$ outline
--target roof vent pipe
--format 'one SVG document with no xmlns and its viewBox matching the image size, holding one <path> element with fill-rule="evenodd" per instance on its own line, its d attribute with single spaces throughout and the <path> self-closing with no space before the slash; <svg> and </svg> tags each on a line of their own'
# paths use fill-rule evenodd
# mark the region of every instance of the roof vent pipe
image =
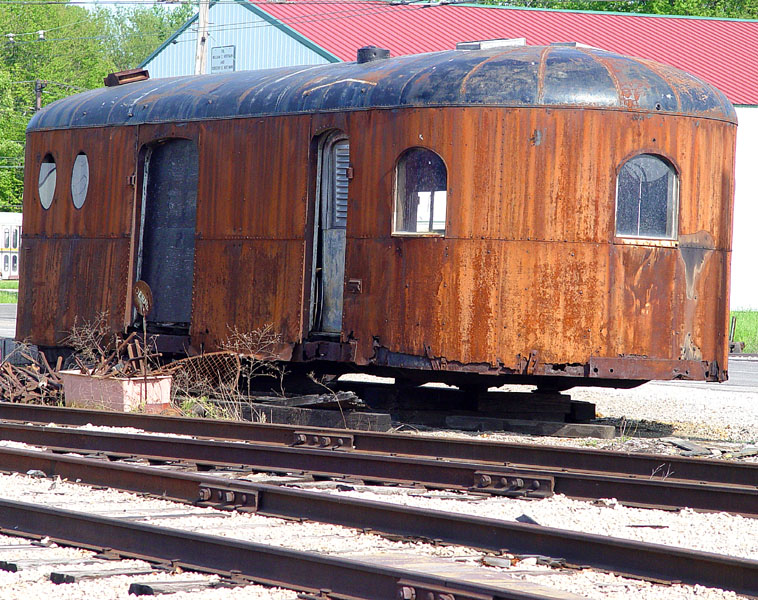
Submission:
<svg viewBox="0 0 758 600">
<path fill-rule="evenodd" d="M 130 83 L 132 82 L 145 80 L 149 79 L 149 72 L 145 69 L 138 69 L 140 68 L 112 73 L 104 78 L 104 85 L 108 87 L 112 87 Z"/>
<path fill-rule="evenodd" d="M 357 54 L 357 63 L 361 64 L 378 60 L 388 59 L 391 51 L 371 45 L 358 49 Z"/>
</svg>

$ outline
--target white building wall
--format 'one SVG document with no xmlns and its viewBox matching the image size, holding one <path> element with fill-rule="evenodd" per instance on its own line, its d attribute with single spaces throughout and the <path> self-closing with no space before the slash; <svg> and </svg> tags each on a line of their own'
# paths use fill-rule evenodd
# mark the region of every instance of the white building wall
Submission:
<svg viewBox="0 0 758 600">
<path fill-rule="evenodd" d="M 739 122 L 737 136 L 733 244 L 730 305 L 733 310 L 748 309 L 758 309 L 758 106 L 738 106 L 736 109 Z"/>
<path fill-rule="evenodd" d="M 331 61 L 305 43 L 269 23 L 248 8 L 236 3 L 219 3 L 211 6 L 209 13 L 209 40 L 206 73 L 212 73 L 213 62 L 211 58 L 213 48 L 234 47 L 234 70 L 239 71 L 298 65 L 323 64 Z M 190 26 L 158 53 L 142 65 L 148 69 L 151 78 L 179 76 L 194 74 L 197 23 L 196 19 Z"/>
</svg>

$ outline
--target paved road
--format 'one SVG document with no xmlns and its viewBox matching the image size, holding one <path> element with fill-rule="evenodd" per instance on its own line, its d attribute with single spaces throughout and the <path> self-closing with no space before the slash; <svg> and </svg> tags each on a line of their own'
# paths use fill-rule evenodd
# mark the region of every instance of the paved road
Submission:
<svg viewBox="0 0 758 600">
<path fill-rule="evenodd" d="M 654 382 L 654 385 L 690 387 L 700 389 L 708 389 L 733 392 L 743 392 L 758 393 L 758 356 L 742 357 L 738 355 L 732 355 L 729 359 L 728 369 L 729 377 L 729 381 L 722 383 L 708 383 L 702 382 L 680 381 Z"/>
<path fill-rule="evenodd" d="M 0 337 L 13 338 L 15 335 L 16 312 L 17 304 L 0 304 Z"/>
</svg>

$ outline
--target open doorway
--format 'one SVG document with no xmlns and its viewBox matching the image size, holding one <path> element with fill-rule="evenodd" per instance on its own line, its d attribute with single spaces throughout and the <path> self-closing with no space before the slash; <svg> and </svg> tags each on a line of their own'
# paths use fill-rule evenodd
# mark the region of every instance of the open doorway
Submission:
<svg viewBox="0 0 758 600">
<path fill-rule="evenodd" d="M 341 334 L 343 303 L 346 241 L 346 227 L 349 193 L 349 181 L 351 177 L 349 138 L 342 132 L 334 131 L 323 135 L 319 138 L 316 195 L 317 204 L 314 232 L 314 273 L 312 279 L 311 333 L 334 335 Z"/>
<path fill-rule="evenodd" d="M 194 270 L 197 195 L 198 163 L 197 147 L 193 141 L 184 139 L 169 139 L 149 147 L 147 151 L 143 186 L 139 253 L 137 268 L 137 278 L 145 281 L 152 291 L 153 305 L 147 319 L 148 330 L 169 330 L 188 333 L 191 319 Z"/>
</svg>

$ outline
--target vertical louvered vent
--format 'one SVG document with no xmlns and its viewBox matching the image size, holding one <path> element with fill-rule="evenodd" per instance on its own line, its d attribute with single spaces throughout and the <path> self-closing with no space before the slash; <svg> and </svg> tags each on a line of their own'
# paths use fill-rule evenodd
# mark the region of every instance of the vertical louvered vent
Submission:
<svg viewBox="0 0 758 600">
<path fill-rule="evenodd" d="M 331 213 L 332 227 L 337 228 L 346 228 L 348 200 L 348 187 L 349 181 L 348 177 L 349 161 L 349 142 L 345 140 L 337 143 L 334 147 L 334 191 L 332 208 Z"/>
</svg>

